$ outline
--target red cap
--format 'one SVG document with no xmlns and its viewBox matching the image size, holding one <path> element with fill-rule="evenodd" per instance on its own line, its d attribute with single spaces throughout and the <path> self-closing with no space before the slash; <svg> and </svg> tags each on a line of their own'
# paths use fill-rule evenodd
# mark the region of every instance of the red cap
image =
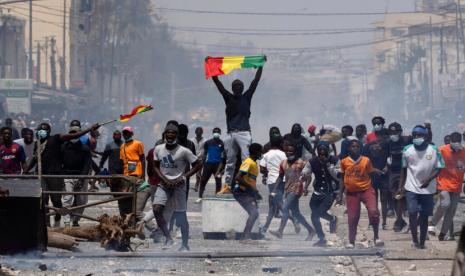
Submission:
<svg viewBox="0 0 465 276">
<path fill-rule="evenodd" d="M 315 131 L 316 130 L 316 126 L 314 125 L 310 125 L 308 128 L 308 132 L 310 133 Z"/>
</svg>

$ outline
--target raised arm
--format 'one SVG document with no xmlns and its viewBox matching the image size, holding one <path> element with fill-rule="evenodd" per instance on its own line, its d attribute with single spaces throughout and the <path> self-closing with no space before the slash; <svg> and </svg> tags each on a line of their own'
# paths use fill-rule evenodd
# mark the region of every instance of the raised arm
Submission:
<svg viewBox="0 0 465 276">
<path fill-rule="evenodd" d="M 231 93 L 225 89 L 222 83 L 217 76 L 213 76 L 212 79 L 220 93 L 225 99 L 231 95 Z"/>
<path fill-rule="evenodd" d="M 63 141 L 70 141 L 70 140 L 78 138 L 93 130 L 96 130 L 101 126 L 97 123 L 96 123 L 89 128 L 75 133 L 69 134 L 60 134 L 60 140 Z"/>
<path fill-rule="evenodd" d="M 252 97 L 256 89 L 261 78 L 262 73 L 263 69 L 263 67 L 259 67 L 256 72 L 255 77 L 251 83 L 249 89 L 248 88 L 247 93 L 250 93 L 250 97 Z"/>
</svg>

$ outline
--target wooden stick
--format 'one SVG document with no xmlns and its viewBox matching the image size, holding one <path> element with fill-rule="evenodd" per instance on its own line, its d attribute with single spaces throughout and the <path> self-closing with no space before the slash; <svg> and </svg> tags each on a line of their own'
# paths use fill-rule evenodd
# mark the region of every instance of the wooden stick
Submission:
<svg viewBox="0 0 465 276">
<path fill-rule="evenodd" d="M 113 123 L 119 120 L 115 119 L 113 120 L 106 121 L 98 124 L 101 126 L 103 126 L 108 124 Z"/>
</svg>

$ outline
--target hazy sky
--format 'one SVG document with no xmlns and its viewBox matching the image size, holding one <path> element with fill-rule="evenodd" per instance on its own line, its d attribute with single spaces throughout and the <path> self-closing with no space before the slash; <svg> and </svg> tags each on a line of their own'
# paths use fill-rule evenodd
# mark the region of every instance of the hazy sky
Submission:
<svg viewBox="0 0 465 276">
<path fill-rule="evenodd" d="M 160 7 L 203 10 L 213 10 L 247 12 L 295 12 L 299 13 L 308 12 L 363 12 L 414 11 L 414 0 L 294 0 L 290 1 L 250 0 L 221 1 L 215 0 L 198 0 L 194 1 L 174 0 L 161 0 L 153 2 Z M 172 26 L 209 27 L 236 28 L 300 29 L 341 28 L 365 28 L 372 27 L 372 23 L 383 18 L 383 15 L 357 16 L 264 16 L 196 14 L 178 12 L 158 11 L 165 22 Z M 237 43 L 249 41 L 260 47 L 308 47 L 349 44 L 373 40 L 373 32 L 358 33 L 321 35 L 283 36 L 252 36 L 230 35 L 211 33 L 183 32 L 176 32 L 176 38 L 180 41 L 194 41 L 205 44 L 227 44 L 228 42 Z M 351 50 L 355 53 L 364 54 L 360 51 Z"/>
</svg>

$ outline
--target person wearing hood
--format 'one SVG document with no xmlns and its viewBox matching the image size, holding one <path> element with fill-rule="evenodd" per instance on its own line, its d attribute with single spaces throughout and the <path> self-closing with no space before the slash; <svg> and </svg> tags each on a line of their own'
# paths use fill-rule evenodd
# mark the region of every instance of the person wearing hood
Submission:
<svg viewBox="0 0 465 276">
<path fill-rule="evenodd" d="M 436 146 L 432 145 L 428 142 L 428 130 L 425 126 L 417 125 L 412 129 L 413 144 L 406 146 L 403 151 L 402 162 L 402 168 L 398 194 L 401 195 L 405 194 L 409 216 L 409 221 L 412 238 L 413 246 L 419 249 L 425 249 L 425 241 L 427 236 L 428 224 L 428 217 L 432 215 L 434 206 L 433 199 L 433 194 L 436 193 L 436 183 L 435 179 L 445 166 L 443 156 Z M 418 239 L 418 225 L 420 229 L 420 236 Z"/>
<path fill-rule="evenodd" d="M 82 143 L 78 137 L 64 143 L 62 147 L 63 161 L 62 170 L 65 175 L 87 175 L 91 167 L 91 151 L 89 146 Z M 87 182 L 83 179 L 72 179 L 66 178 L 64 181 L 64 187 L 66 192 L 86 192 L 88 188 Z M 62 196 L 62 207 L 69 208 L 73 206 L 77 206 L 86 204 L 88 199 L 86 195 L 76 195 L 68 194 Z M 67 215 L 63 216 L 65 227 L 70 227 L 71 221 L 73 227 L 79 226 L 80 217 Z M 70 134 L 76 133 L 80 131 L 80 127 L 74 126 L 69 129 Z M 84 208 L 73 211 L 79 214 L 83 214 Z"/>
<path fill-rule="evenodd" d="M 298 159 L 302 158 L 303 154 L 303 149 L 305 148 L 308 152 L 312 154 L 312 156 L 316 156 L 313 148 L 311 144 L 302 134 L 302 128 L 300 124 L 296 123 L 291 127 L 291 132 L 287 134 L 284 136 L 284 140 L 288 141 L 294 148 L 294 151 L 297 159 Z"/>
<path fill-rule="evenodd" d="M 451 143 L 440 147 L 440 151 L 444 159 L 445 167 L 442 169 L 437 178 L 439 195 L 439 200 L 432 219 L 431 231 L 436 232 L 436 226 L 443 217 L 442 226 L 438 235 L 438 239 L 441 241 L 445 240 L 446 235 L 452 226 L 457 207 L 462 189 L 465 169 L 465 151 L 462 144 L 462 137 L 460 133 L 455 132 L 450 135 Z"/>
<path fill-rule="evenodd" d="M 276 137 L 281 139 L 281 133 L 279 128 L 275 126 L 274 126 L 270 128 L 269 133 L 269 142 L 266 143 L 263 147 L 263 154 L 265 154 L 272 148 L 271 143 L 272 139 L 273 141 L 274 137 Z M 281 150 L 282 149 L 282 145 L 280 145 Z"/>
<path fill-rule="evenodd" d="M 249 147 L 252 142 L 251 130 L 249 121 L 251 112 L 250 111 L 252 98 L 256 90 L 262 74 L 263 67 L 259 67 L 256 72 L 255 77 L 248 88 L 244 93 L 244 83 L 237 79 L 232 82 L 232 93 L 225 88 L 217 76 L 213 76 L 212 79 L 223 98 L 226 105 L 226 114 L 227 136 L 224 142 L 227 161 L 226 160 L 225 177 L 225 183 L 228 185 L 232 185 L 235 176 L 234 173 L 236 165 L 236 156 L 239 151 L 241 152 L 241 161 L 244 161 L 249 155 Z"/>
</svg>

